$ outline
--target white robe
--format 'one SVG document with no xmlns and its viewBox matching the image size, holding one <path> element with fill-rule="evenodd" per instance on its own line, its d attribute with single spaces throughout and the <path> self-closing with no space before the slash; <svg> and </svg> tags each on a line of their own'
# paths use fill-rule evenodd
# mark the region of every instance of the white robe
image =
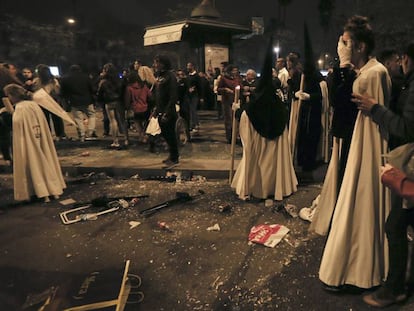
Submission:
<svg viewBox="0 0 414 311">
<path fill-rule="evenodd" d="M 326 284 L 333 286 L 337 286 L 345 284 L 352 285 L 362 288 L 369 288 L 380 285 L 388 270 L 388 247 L 384 229 L 384 224 L 390 208 L 390 200 L 389 193 L 380 182 L 380 166 L 384 164 L 383 154 L 387 151 L 386 137 L 380 133 L 379 127 L 372 121 L 370 117 L 359 112 L 355 124 L 349 154 L 342 184 L 339 193 L 333 216 L 331 229 L 329 233 L 322 258 L 319 274 L 320 280 Z M 380 104 L 388 103 L 391 83 L 386 68 L 373 58 L 361 69 L 353 85 L 353 92 L 361 94 L 367 93 L 375 99 Z"/>
<path fill-rule="evenodd" d="M 25 200 L 29 200 L 32 195 L 36 195 L 39 199 L 51 195 L 61 195 L 66 185 L 62 174 L 53 140 L 46 120 L 43 112 L 39 106 L 33 101 L 24 101 L 17 103 L 13 117 L 13 167 L 14 189 L 14 199 L 20 201 Z"/>
<path fill-rule="evenodd" d="M 337 200 L 338 176 L 342 144 L 342 139 L 335 137 L 333 139 L 332 155 L 329 163 L 327 171 L 319 198 L 312 220 L 309 230 L 317 233 L 321 235 L 327 235 L 328 233 L 331 220 L 335 205 Z"/>
<path fill-rule="evenodd" d="M 240 120 L 240 135 L 243 145 L 243 155 L 234 177 L 231 187 L 235 188 L 236 192 L 241 199 L 245 199 L 250 196 L 265 199 L 273 195 L 275 200 L 281 200 L 285 197 L 297 191 L 297 178 L 294 169 L 289 146 L 288 131 L 286 127 L 282 135 L 273 140 L 267 139 L 260 135 L 253 127 L 246 112 L 243 113 Z"/>
</svg>

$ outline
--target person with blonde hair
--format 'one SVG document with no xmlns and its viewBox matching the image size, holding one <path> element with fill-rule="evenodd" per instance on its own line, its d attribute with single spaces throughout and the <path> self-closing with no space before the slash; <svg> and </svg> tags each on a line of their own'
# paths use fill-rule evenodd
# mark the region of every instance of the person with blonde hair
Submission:
<svg viewBox="0 0 414 311">
<path fill-rule="evenodd" d="M 152 89 L 153 86 L 156 82 L 156 77 L 155 77 L 153 69 L 147 66 L 140 66 L 138 70 L 138 74 L 141 80 L 146 83 L 149 88 Z"/>
<path fill-rule="evenodd" d="M 31 93 L 18 84 L 10 84 L 4 87 L 4 92 L 14 106 L 14 112 L 12 117 L 13 137 L 13 163 L 14 197 L 16 201 L 27 201 L 37 197 L 42 199 L 46 202 L 50 201 L 50 196 L 56 199 L 62 194 L 66 186 L 61 170 L 52 136 L 47 122 L 44 113 L 37 103 L 33 101 Z"/>
</svg>

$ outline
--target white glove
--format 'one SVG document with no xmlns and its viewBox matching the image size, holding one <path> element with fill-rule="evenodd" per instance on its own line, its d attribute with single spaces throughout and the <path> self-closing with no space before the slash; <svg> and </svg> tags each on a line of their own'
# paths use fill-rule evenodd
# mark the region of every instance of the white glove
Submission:
<svg viewBox="0 0 414 311">
<path fill-rule="evenodd" d="M 238 111 L 236 110 L 240 109 L 240 101 L 236 102 L 238 103 L 234 102 L 233 102 L 232 106 L 232 110 L 234 111 Z"/>
<path fill-rule="evenodd" d="M 352 43 L 351 39 L 344 41 L 342 36 L 340 36 L 339 39 L 337 48 L 337 52 L 339 57 L 340 63 L 340 68 L 352 66 L 351 65 L 352 47 Z"/>
<path fill-rule="evenodd" d="M 307 93 L 302 91 L 298 91 L 295 93 L 295 97 L 301 99 L 299 100 L 305 101 L 310 99 L 310 94 Z"/>
</svg>

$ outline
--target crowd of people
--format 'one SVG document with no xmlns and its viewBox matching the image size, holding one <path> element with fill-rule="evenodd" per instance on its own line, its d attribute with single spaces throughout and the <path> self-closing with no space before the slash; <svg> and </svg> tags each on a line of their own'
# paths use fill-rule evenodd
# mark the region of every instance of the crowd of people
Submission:
<svg viewBox="0 0 414 311">
<path fill-rule="evenodd" d="M 235 141 L 234 117 L 238 120 L 239 137 L 243 147 L 243 157 L 231 183 L 240 199 L 256 198 L 282 200 L 297 190 L 296 170 L 300 169 L 305 174 L 314 170 L 320 161 L 329 162 L 322 190 L 312 206 L 301 211 L 302 218 L 311 221 L 310 230 L 327 237 L 318 277 L 327 291 L 340 292 L 351 286 L 371 291 L 362 298 L 370 306 L 383 307 L 404 301 L 414 288 L 414 271 L 406 264 L 414 262 L 408 258 L 407 228 L 414 225 L 413 200 L 414 182 L 411 176 L 398 168 L 386 165 L 386 152 L 414 141 L 414 43 L 409 43 L 401 53 L 394 50 L 384 50 L 375 57 L 375 35 L 366 17 L 353 16 L 345 24 L 337 45 L 339 63 L 332 67 L 327 77 L 322 76 L 313 64 L 292 51 L 286 58 L 273 59 L 272 42 L 270 38 L 260 78 L 252 68 L 242 77 L 236 64 L 222 63 L 222 68 L 211 69 L 206 73 L 198 72 L 193 62 L 188 62 L 186 68 L 173 70 L 169 57 L 157 55 L 149 67 L 136 60 L 120 77 L 118 68 L 110 63 L 105 64 L 96 82 L 75 63 L 67 74 L 58 79 L 52 75 L 48 66 L 41 64 L 32 72 L 30 68 L 23 68 L 20 75 L 12 64 L 0 64 L 0 95 L 10 100 L 11 105 L 5 100 L 0 116 L 0 145 L 3 159 L 13 165 L 15 177 L 15 200 L 28 200 L 34 197 L 46 199 L 58 197 L 66 186 L 61 173 L 51 132 L 56 140 L 67 139 L 63 119 L 46 105 L 38 105 L 32 94 L 41 89 L 65 110 L 70 111 L 77 126 L 78 140 L 82 142 L 96 138 L 96 107 L 102 107 L 104 116 L 104 134 L 113 138 L 109 148 L 118 149 L 130 147 L 129 131 L 133 122 L 140 143 L 150 144 L 150 151 L 154 151 L 153 133 L 146 130 L 150 120 L 156 120 L 160 133 L 167 145 L 169 155 L 163 162 L 167 169 L 179 164 L 176 122 L 179 117 L 183 119 L 189 140 L 200 131 L 199 107 L 218 109 L 218 118 L 223 117 L 226 142 L 230 144 Z M 406 278 L 407 267 L 411 274 Z"/>
</svg>

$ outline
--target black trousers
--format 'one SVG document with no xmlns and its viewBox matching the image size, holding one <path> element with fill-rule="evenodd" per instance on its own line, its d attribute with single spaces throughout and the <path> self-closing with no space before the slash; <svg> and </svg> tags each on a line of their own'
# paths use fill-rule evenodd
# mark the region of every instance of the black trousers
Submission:
<svg viewBox="0 0 414 311">
<path fill-rule="evenodd" d="M 177 116 L 171 116 L 166 120 L 162 121 L 160 116 L 159 119 L 159 123 L 161 130 L 161 134 L 164 138 L 169 148 L 169 158 L 173 161 L 178 161 L 179 157 L 178 148 L 178 144 L 177 140 L 175 127 L 177 118 Z"/>
<path fill-rule="evenodd" d="M 408 257 L 408 249 L 407 230 L 408 226 L 414 226 L 414 209 L 402 209 L 402 201 L 401 197 L 392 194 L 391 199 L 391 210 L 386 222 L 385 227 L 386 232 L 389 245 L 389 269 L 387 279 L 384 285 L 395 294 L 401 294 L 404 290 L 406 280 L 406 276 Z M 413 257 L 410 264 L 413 265 L 413 261 Z M 411 270 L 412 277 L 414 277 L 413 272 Z"/>
<path fill-rule="evenodd" d="M 64 123 L 62 119 L 58 116 L 53 113 L 52 113 L 47 110 L 42 108 L 43 111 L 45 115 L 47 121 L 49 125 L 49 128 L 52 132 L 52 121 L 53 123 L 53 127 L 55 132 L 55 136 L 58 137 L 62 137 L 66 136 L 64 127 Z"/>
<path fill-rule="evenodd" d="M 10 161 L 12 160 L 12 156 L 11 152 L 12 148 L 12 138 L 11 133 L 12 123 L 12 119 L 11 115 L 7 112 L 6 112 L 0 115 L 0 149 L 4 160 Z"/>
</svg>

